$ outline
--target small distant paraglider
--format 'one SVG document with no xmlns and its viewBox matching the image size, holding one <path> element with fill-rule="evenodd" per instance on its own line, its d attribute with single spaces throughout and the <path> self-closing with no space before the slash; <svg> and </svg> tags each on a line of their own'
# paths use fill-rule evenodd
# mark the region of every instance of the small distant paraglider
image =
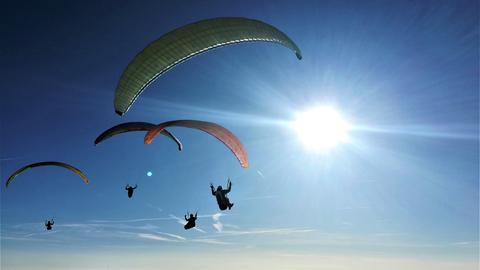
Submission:
<svg viewBox="0 0 480 270">
<path fill-rule="evenodd" d="M 89 184 L 91 182 L 90 181 L 84 173 L 75 167 L 66 163 L 55 161 L 45 161 L 47 162 L 42 162 L 34 163 L 27 165 L 19 169 L 12 174 L 8 179 L 6 183 L 6 187 L 8 188 L 12 181 L 19 175 L 32 168 L 46 166 L 56 166 L 65 168 L 79 175 L 85 184 Z M 54 220 L 52 219 L 48 221 L 45 221 L 45 226 L 47 230 L 52 230 L 54 224 Z"/>
<path fill-rule="evenodd" d="M 188 215 L 184 215 L 184 219 L 188 222 L 184 225 L 184 229 L 187 230 L 188 230 L 195 227 L 196 226 L 195 222 L 197 218 L 197 213 L 194 214 L 196 215 L 190 214 L 187 211 L 187 214 Z M 186 216 L 189 215 L 189 218 Z"/>
<path fill-rule="evenodd" d="M 132 198 L 134 191 L 137 187 L 137 185 L 134 186 L 136 187 L 133 187 L 128 184 L 127 184 L 125 188 L 125 189 L 127 192 L 128 198 Z"/>
<path fill-rule="evenodd" d="M 54 224 L 54 220 L 52 219 L 48 221 L 45 221 L 45 224 L 46 230 L 52 230 Z"/>
<path fill-rule="evenodd" d="M 223 189 L 222 186 L 218 186 L 216 190 L 214 188 L 213 184 L 210 184 L 211 192 L 214 197 L 215 195 L 220 210 L 222 210 L 222 211 L 227 209 L 227 207 L 230 211 L 234 204 L 230 202 L 229 197 L 228 199 L 227 195 L 231 190 L 232 184 L 230 180 L 228 178 L 227 189 Z"/>
</svg>

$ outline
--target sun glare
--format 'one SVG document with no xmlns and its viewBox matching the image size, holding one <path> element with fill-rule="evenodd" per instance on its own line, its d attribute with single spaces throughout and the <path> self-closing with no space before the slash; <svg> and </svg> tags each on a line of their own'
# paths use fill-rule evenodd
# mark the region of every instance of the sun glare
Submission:
<svg viewBox="0 0 480 270">
<path fill-rule="evenodd" d="M 293 123 L 293 126 L 301 141 L 305 144 L 308 149 L 323 152 L 331 149 L 340 143 L 345 142 L 347 139 L 350 126 L 338 111 L 331 107 L 321 106 L 323 107 L 317 107 L 304 112 L 299 113 L 296 115 L 296 119 Z"/>
</svg>

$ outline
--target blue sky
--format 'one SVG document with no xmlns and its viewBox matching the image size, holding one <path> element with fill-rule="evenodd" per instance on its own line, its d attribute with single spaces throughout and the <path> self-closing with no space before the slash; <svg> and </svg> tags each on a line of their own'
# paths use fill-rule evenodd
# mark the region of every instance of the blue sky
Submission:
<svg viewBox="0 0 480 270">
<path fill-rule="evenodd" d="M 137 3 L 93 2 L 8 3 L 2 10 L 1 81 L 0 175 L 3 182 L 18 168 L 29 163 L 47 160 L 66 161 L 85 171 L 93 183 L 85 186 L 77 176 L 58 168 L 40 168 L 21 175 L 7 190 L 1 186 L 1 269 L 185 269 L 196 268 L 273 269 L 478 269 L 479 221 L 478 89 L 479 83 L 479 5 L 477 1 L 361 1 L 250 1 L 239 3 L 227 1 L 186 2 L 167 4 L 149 0 Z M 131 59 L 146 45 L 172 29 L 194 21 L 221 16 L 240 16 L 262 20 L 286 32 L 301 48 L 304 58 L 299 62 L 291 51 L 274 44 L 255 43 L 230 46 L 205 53 L 176 67 L 149 86 L 123 118 L 116 115 L 113 108 L 114 91 L 120 75 Z M 157 138 L 152 145 L 144 145 L 141 133 L 122 134 L 95 147 L 92 142 L 105 129 L 126 121 L 162 122 L 176 119 L 193 119 L 216 122 L 235 132 L 249 152 L 250 168 L 242 169 L 233 155 L 222 144 L 202 132 L 174 127 L 170 130 L 182 140 L 185 150 L 179 153 L 169 140 Z M 334 106 L 354 125 L 349 141 L 324 155 L 307 151 L 289 124 L 297 112 L 323 104 Z M 208 183 L 225 184 L 228 176 L 234 181 L 231 196 L 235 208 L 220 215 Z M 184 231 L 177 217 L 199 210 L 198 230 Z M 127 183 L 139 185 L 135 197 L 129 201 L 123 189 Z M 54 231 L 46 232 L 41 223 L 52 216 L 56 221 Z"/>
</svg>

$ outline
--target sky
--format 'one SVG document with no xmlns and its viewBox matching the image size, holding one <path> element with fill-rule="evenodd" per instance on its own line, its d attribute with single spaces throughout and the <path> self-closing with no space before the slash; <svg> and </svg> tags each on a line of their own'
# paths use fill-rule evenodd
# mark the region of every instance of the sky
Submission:
<svg viewBox="0 0 480 270">
<path fill-rule="evenodd" d="M 479 269 L 479 1 L 171 1 L 47 1 L 19 1 L 2 4 L 0 27 L 2 41 L 0 47 L 0 89 L 1 269 L 204 269 L 390 269 Z M 125 116 L 116 116 L 113 106 L 114 92 L 121 74 L 133 57 L 153 40 L 182 25 L 204 19 L 231 16 L 264 20 L 287 34 L 302 49 L 303 59 L 299 61 L 290 50 L 271 43 L 245 43 L 216 49 L 190 59 L 167 72 L 146 89 Z M 181 128 L 169 129 L 183 142 L 184 150 L 180 153 L 171 141 L 161 138 L 144 146 L 142 133 L 122 134 L 94 147 L 94 139 L 103 131 L 122 122 L 141 121 L 156 123 L 178 119 L 193 119 L 219 123 L 235 133 L 248 151 L 250 167 L 244 170 L 225 146 L 203 132 Z M 324 153 L 314 152 L 302 143 L 291 124 L 297 113 L 323 104 L 336 108 L 352 125 L 347 141 Z M 92 182 L 86 186 L 76 175 L 60 168 L 37 168 L 20 175 L 7 190 L 4 184 L 9 175 L 26 164 L 51 160 L 65 161 L 83 170 Z M 225 185 L 229 177 L 233 183 L 230 199 L 236 204 L 231 211 L 219 211 L 208 184 Z M 198 211 L 197 229 L 185 231 L 180 221 L 184 214 Z M 125 184 L 138 185 L 133 199 L 126 198 Z M 54 217 L 54 230 L 46 232 L 42 222 Z"/>
</svg>

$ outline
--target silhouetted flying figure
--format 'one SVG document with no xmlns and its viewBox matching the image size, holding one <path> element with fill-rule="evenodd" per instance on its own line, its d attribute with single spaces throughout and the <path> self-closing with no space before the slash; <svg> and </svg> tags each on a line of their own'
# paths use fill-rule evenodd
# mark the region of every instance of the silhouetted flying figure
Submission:
<svg viewBox="0 0 480 270">
<path fill-rule="evenodd" d="M 231 182 L 229 178 L 228 180 L 228 187 L 226 190 L 222 189 L 222 186 L 218 186 L 216 190 L 214 190 L 214 188 L 213 184 L 210 184 L 212 195 L 215 196 L 220 210 L 226 210 L 228 207 L 229 211 L 234 204 L 230 202 L 228 197 L 226 196 L 231 190 L 232 183 Z"/>
<path fill-rule="evenodd" d="M 52 219 L 49 221 L 45 221 L 45 225 L 47 230 L 52 230 L 52 226 L 54 225 L 54 220 Z"/>
<path fill-rule="evenodd" d="M 185 214 L 184 217 L 187 222 L 184 226 L 184 229 L 187 230 L 192 228 L 196 226 L 195 222 L 197 218 L 197 213 L 195 213 L 195 217 L 193 214 L 190 214 L 188 220 L 187 218 L 188 212 L 186 216 Z"/>
<path fill-rule="evenodd" d="M 131 186 L 127 184 L 127 187 L 126 185 L 125 190 L 129 191 L 128 192 L 128 196 L 130 199 L 133 195 L 134 190 L 138 187 L 137 186 L 136 184 L 135 187 L 131 187 Z"/>
</svg>

